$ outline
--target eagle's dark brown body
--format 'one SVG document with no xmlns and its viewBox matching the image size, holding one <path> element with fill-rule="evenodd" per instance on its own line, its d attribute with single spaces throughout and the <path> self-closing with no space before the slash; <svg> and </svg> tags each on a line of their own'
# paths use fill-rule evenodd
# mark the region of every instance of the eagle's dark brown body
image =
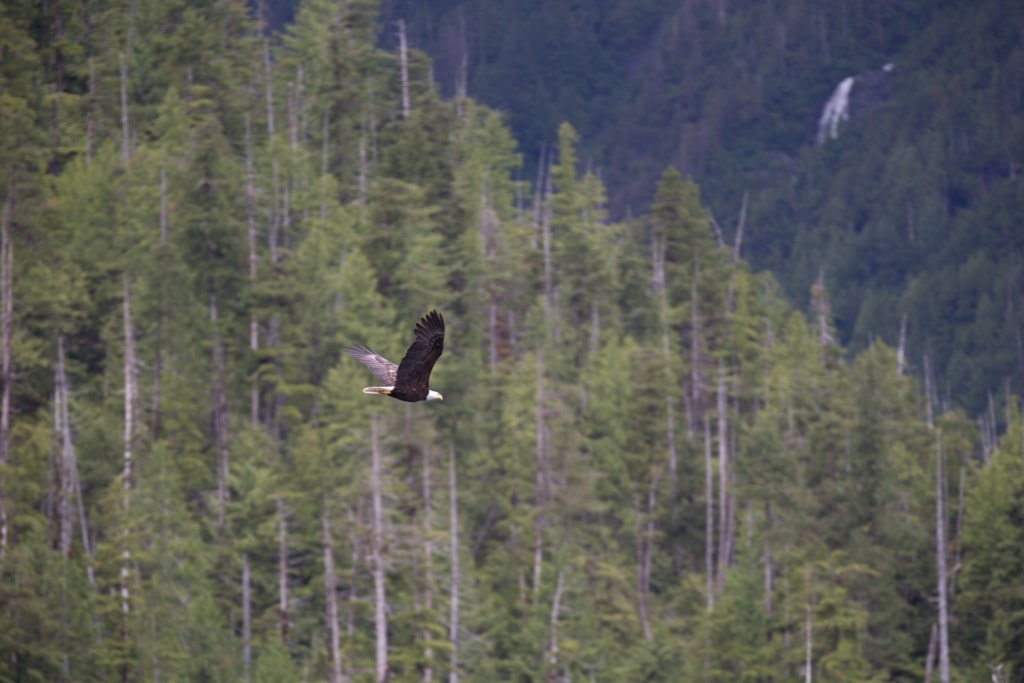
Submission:
<svg viewBox="0 0 1024 683">
<path fill-rule="evenodd" d="M 399 365 L 395 364 L 364 346 L 354 345 L 346 349 L 346 353 L 368 367 L 386 386 L 364 388 L 363 392 L 385 395 L 401 401 L 416 402 L 443 398 L 439 393 L 429 390 L 429 379 L 432 368 L 443 351 L 445 329 L 443 317 L 434 309 L 417 323 L 414 332 L 414 340 Z"/>
</svg>

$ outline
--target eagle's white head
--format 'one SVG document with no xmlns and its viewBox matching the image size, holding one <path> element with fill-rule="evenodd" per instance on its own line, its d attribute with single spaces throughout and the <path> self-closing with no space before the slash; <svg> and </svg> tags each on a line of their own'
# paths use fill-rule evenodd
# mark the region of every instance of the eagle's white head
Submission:
<svg viewBox="0 0 1024 683">
<path fill-rule="evenodd" d="M 443 402 L 444 398 L 442 394 L 434 390 L 430 389 L 427 394 L 426 399 L 428 401 L 435 400 L 439 400 Z"/>
</svg>

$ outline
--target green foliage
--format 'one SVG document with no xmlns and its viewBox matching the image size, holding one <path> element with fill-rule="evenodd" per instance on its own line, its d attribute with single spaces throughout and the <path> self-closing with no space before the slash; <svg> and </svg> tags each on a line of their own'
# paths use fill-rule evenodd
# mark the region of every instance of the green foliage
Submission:
<svg viewBox="0 0 1024 683">
<path fill-rule="evenodd" d="M 1018 403 L 1013 402 L 1008 409 L 1012 418 L 1008 432 L 990 457 L 988 464 L 976 473 L 974 485 L 968 491 L 964 509 L 963 548 L 964 564 L 959 583 L 958 611 L 964 619 L 956 627 L 958 651 L 973 664 L 974 675 L 988 675 L 987 667 L 1001 666 L 1003 674 L 1010 680 L 1024 670 L 1021 654 L 1024 613 L 1024 602 L 1016 578 L 1023 569 L 1018 548 L 1022 537 L 1021 501 L 1024 494 L 1024 443 Z"/>
</svg>

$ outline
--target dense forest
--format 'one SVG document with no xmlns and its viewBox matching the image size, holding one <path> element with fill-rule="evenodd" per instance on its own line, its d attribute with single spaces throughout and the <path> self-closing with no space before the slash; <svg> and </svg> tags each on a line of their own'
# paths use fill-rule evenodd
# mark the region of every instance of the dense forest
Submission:
<svg viewBox="0 0 1024 683">
<path fill-rule="evenodd" d="M 267 31 L 245 2 L 11 0 L 0 12 L 0 681 L 802 681 L 1023 681 L 1024 677 L 1024 414 L 1012 390 L 992 391 L 977 420 L 926 370 L 929 354 L 873 338 L 855 350 L 843 345 L 828 273 L 813 279 L 794 308 L 780 279 L 747 263 L 745 222 L 716 219 L 685 164 L 666 165 L 650 183 L 648 203 L 620 220 L 609 211 L 610 181 L 582 158 L 588 141 L 571 123 L 559 123 L 538 173 L 525 173 L 520 148 L 503 115 L 462 93 L 443 95 L 426 54 L 411 47 L 403 21 L 395 49 L 380 46 L 379 5 L 373 0 L 305 0 L 279 34 Z M 414 322 L 433 307 L 445 314 L 449 336 L 430 382 L 446 401 L 410 405 L 361 393 L 371 375 L 341 350 L 359 342 L 395 360 L 410 342 Z M 843 137 L 819 154 L 842 154 Z"/>
<path fill-rule="evenodd" d="M 988 408 L 988 393 L 1024 392 L 1024 283 L 1020 277 L 1024 253 L 1022 168 L 1024 147 L 1024 4 L 1013 0 L 903 0 L 899 2 L 786 0 L 580 0 L 573 2 L 458 0 L 382 0 L 381 38 L 387 46 L 397 45 L 396 21 L 405 19 L 412 44 L 434 56 L 436 77 L 446 93 L 464 92 L 504 112 L 523 153 L 526 178 L 554 143 L 557 124 L 568 120 L 581 134 L 580 158 L 607 184 L 609 213 L 613 220 L 646 213 L 658 176 L 671 165 L 700 184 L 703 201 L 730 241 L 741 214 L 746 226 L 742 253 L 755 271 L 772 270 L 792 304 L 807 311 L 809 287 L 822 276 L 830 291 L 836 328 L 845 347 L 860 351 L 879 338 L 896 347 L 904 337 L 912 374 L 923 382 L 926 357 L 942 399 L 977 414 Z M 820 118 L 831 93 L 847 78 L 853 78 L 846 118 L 831 136 L 821 136 Z"/>
</svg>

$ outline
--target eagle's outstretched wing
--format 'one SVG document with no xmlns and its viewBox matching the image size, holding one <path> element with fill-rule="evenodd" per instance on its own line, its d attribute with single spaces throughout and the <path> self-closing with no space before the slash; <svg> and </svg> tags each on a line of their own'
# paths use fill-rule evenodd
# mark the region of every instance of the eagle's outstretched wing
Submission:
<svg viewBox="0 0 1024 683">
<path fill-rule="evenodd" d="M 395 386 L 399 366 L 374 352 L 365 346 L 357 345 L 353 345 L 345 349 L 345 353 L 363 364 L 371 370 L 376 377 L 389 386 Z"/>
<path fill-rule="evenodd" d="M 436 310 L 432 310 L 417 323 L 414 333 L 415 340 L 406 353 L 398 367 L 394 386 L 409 391 L 421 391 L 425 395 L 428 390 L 429 377 L 434 365 L 443 352 L 445 329 L 443 318 Z"/>
</svg>

